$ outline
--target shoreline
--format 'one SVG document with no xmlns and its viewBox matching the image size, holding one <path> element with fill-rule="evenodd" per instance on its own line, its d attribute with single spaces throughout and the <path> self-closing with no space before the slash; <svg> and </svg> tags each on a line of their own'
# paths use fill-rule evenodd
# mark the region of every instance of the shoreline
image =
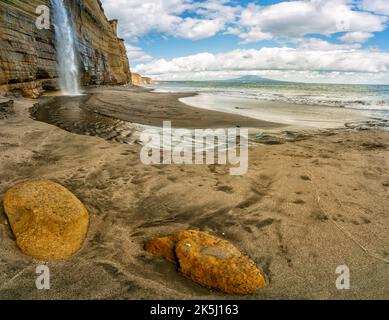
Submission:
<svg viewBox="0 0 389 320">
<path fill-rule="evenodd" d="M 0 198 L 14 183 L 35 179 L 49 179 L 64 185 L 84 203 L 90 213 L 91 223 L 85 243 L 79 252 L 68 260 L 49 262 L 52 278 L 52 289 L 44 292 L 35 289 L 35 268 L 38 262 L 22 254 L 17 247 L 4 215 L 0 211 L 0 255 L 3 261 L 0 267 L 0 299 L 192 299 L 388 299 L 389 265 L 383 261 L 389 258 L 388 214 L 389 200 L 389 132 L 382 130 L 359 130 L 352 128 L 341 130 L 329 130 L 328 134 L 308 136 L 304 139 L 278 145 L 252 144 L 249 150 L 249 173 L 241 177 L 231 177 L 227 165 L 162 165 L 144 166 L 139 159 L 140 145 L 108 142 L 100 138 L 70 133 L 52 125 L 30 119 L 29 109 L 37 101 L 25 99 L 15 99 L 15 114 L 0 122 Z M 174 266 L 145 252 L 143 246 L 150 239 L 171 234 L 186 229 L 195 229 L 208 232 L 231 242 L 253 259 L 267 277 L 268 286 L 250 296 L 232 296 L 208 290 L 197 285 L 177 273 Z M 335 286 L 337 266 L 346 264 L 351 270 L 351 290 L 339 291 Z"/>
<path fill-rule="evenodd" d="M 290 102 L 260 100 L 244 97 L 239 97 L 210 93 L 202 93 L 196 96 L 180 98 L 180 101 L 191 106 L 201 108 L 207 110 L 213 110 L 221 112 L 228 112 L 232 114 L 238 114 L 256 119 L 259 119 L 263 121 L 276 122 L 288 127 L 292 130 L 311 129 L 309 130 L 320 129 L 332 129 L 343 128 L 346 123 L 367 121 L 371 120 L 379 114 L 369 110 L 362 110 L 332 106 L 301 104 Z M 382 120 L 388 120 L 383 117 Z"/>
<path fill-rule="evenodd" d="M 344 130 L 354 129 L 361 130 L 375 128 L 389 128 L 389 119 L 355 118 L 346 123 L 340 122 L 332 128 L 323 127 L 299 126 L 246 117 L 238 114 L 222 112 L 218 110 L 211 110 L 194 105 L 190 106 L 179 100 L 199 96 L 197 92 L 189 93 L 157 93 L 150 89 L 141 87 L 134 87 L 130 88 L 106 86 L 101 88 L 97 91 L 94 87 L 88 88 L 82 96 L 68 97 L 47 94 L 38 101 L 31 110 L 32 117 L 36 120 L 54 125 L 69 132 L 91 136 L 97 136 L 106 140 L 120 143 L 131 144 L 137 141 L 142 131 L 149 128 L 160 130 L 164 121 L 172 121 L 172 128 L 199 129 L 207 129 L 248 128 L 251 142 L 267 144 L 279 144 L 296 141 L 315 135 L 325 135 Z"/>
</svg>

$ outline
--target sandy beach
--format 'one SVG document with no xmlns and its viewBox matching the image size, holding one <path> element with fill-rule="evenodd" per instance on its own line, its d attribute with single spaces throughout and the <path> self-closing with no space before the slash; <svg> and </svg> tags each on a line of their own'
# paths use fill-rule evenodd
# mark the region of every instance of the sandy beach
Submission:
<svg viewBox="0 0 389 320">
<path fill-rule="evenodd" d="M 88 89 L 84 96 L 71 98 L 67 97 L 48 97 L 40 104 L 48 105 L 53 115 L 53 109 L 58 109 L 58 120 L 71 122 L 75 120 L 69 110 L 80 109 L 83 115 L 76 114 L 77 120 L 88 119 L 95 114 L 105 117 L 104 121 L 109 121 L 106 117 L 129 122 L 149 126 L 161 126 L 163 121 L 167 120 L 171 120 L 173 127 L 180 128 L 220 128 L 241 127 L 271 129 L 284 127 L 284 125 L 267 121 L 260 120 L 235 114 L 201 109 L 187 105 L 178 100 L 182 98 L 197 95 L 194 93 L 187 94 L 163 93 L 151 93 L 152 90 L 138 87 L 100 87 Z M 48 116 L 42 115 L 43 119 Z"/>
<path fill-rule="evenodd" d="M 101 127 L 109 127 L 123 120 L 157 127 L 165 119 L 172 119 L 175 126 L 203 128 L 245 127 L 267 129 L 282 129 L 283 125 L 235 115 L 185 106 L 177 99 L 188 95 L 151 93 L 142 89 L 107 88 L 89 89 L 89 95 L 70 99 L 47 97 L 41 98 L 40 103 L 58 104 L 69 117 L 69 121 L 52 116 L 50 121 L 65 129 L 32 119 L 28 110 L 38 101 L 19 98 L 15 100 L 16 114 L 0 121 L 0 198 L 14 183 L 35 179 L 47 179 L 60 183 L 74 193 L 86 206 L 90 214 L 91 224 L 83 248 L 69 260 L 48 262 L 51 272 L 51 290 L 38 291 L 35 286 L 35 267 L 42 263 L 23 254 L 18 248 L 4 213 L 0 213 L 0 299 L 389 299 L 389 132 L 379 129 L 359 130 L 351 128 L 329 130 L 280 144 L 267 144 L 251 142 L 249 150 L 249 170 L 247 175 L 235 177 L 229 175 L 229 167 L 220 165 L 143 165 L 139 158 L 141 146 L 99 129 L 87 127 L 86 123 L 101 122 Z M 268 285 L 264 288 L 249 296 L 232 296 L 205 289 L 180 275 L 171 264 L 144 251 L 144 244 L 150 239 L 188 229 L 202 230 L 229 241 L 253 259 L 266 276 Z M 351 273 L 351 290 L 337 290 L 335 269 L 341 265 L 348 265 Z M 87 120 L 72 124 L 70 111 L 74 105 L 81 106 Z"/>
</svg>

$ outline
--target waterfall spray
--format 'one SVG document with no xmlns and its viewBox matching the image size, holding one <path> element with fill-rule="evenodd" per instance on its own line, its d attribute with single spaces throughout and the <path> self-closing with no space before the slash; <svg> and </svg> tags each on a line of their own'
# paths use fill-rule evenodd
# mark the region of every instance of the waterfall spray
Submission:
<svg viewBox="0 0 389 320">
<path fill-rule="evenodd" d="M 59 66 L 60 76 L 60 85 L 63 95 L 80 95 L 79 78 L 79 70 L 77 58 L 77 38 L 74 29 L 72 20 L 62 0 L 51 0 L 53 8 L 53 18 L 55 30 L 56 47 L 57 55 L 57 61 Z"/>
</svg>

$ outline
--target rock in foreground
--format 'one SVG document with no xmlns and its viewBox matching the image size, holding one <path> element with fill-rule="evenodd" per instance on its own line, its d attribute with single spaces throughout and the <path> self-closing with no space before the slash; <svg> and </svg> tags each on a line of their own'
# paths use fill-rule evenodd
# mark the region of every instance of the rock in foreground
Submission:
<svg viewBox="0 0 389 320">
<path fill-rule="evenodd" d="M 215 289 L 226 293 L 235 294 L 249 294 L 265 286 L 265 279 L 252 260 L 242 254 L 237 248 L 227 241 L 220 239 L 203 232 L 193 231 L 183 231 L 172 236 L 152 240 L 146 246 L 147 251 L 157 256 L 163 257 L 169 261 L 176 262 L 180 271 L 195 282 L 210 289 Z"/>
<path fill-rule="evenodd" d="M 8 190 L 4 196 L 4 208 L 12 229 L 16 237 L 17 244 L 24 253 L 35 258 L 43 260 L 54 260 L 67 258 L 79 250 L 85 238 L 89 223 L 89 215 L 85 207 L 72 193 L 62 186 L 56 183 L 48 181 L 32 181 L 30 182 L 20 183 Z"/>
</svg>

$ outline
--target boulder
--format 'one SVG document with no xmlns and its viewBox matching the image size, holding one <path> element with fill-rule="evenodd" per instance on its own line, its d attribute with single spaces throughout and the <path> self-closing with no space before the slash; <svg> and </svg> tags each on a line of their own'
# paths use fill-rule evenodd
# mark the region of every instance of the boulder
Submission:
<svg viewBox="0 0 389 320">
<path fill-rule="evenodd" d="M 0 97 L 0 119 L 2 119 L 6 118 L 11 115 L 15 114 L 14 105 L 14 101 L 12 100 Z"/>
<path fill-rule="evenodd" d="M 231 294 L 249 294 L 265 286 L 265 279 L 256 265 L 251 259 L 244 255 L 233 245 L 228 241 L 215 237 L 203 232 L 195 231 L 183 231 L 169 237 L 155 239 L 149 242 L 145 248 L 150 253 L 176 263 L 181 273 L 195 282 L 205 287 Z"/>
<path fill-rule="evenodd" d="M 3 201 L 4 205 L 4 209 L 16 239 L 17 244 L 23 253 L 41 260 L 54 260 L 65 259 L 77 252 L 81 247 L 86 235 L 89 223 L 89 215 L 83 204 L 69 191 L 64 187 L 56 183 L 49 181 L 33 181 L 17 184 L 5 193 Z"/>
<path fill-rule="evenodd" d="M 161 238 L 158 238 L 153 240 L 146 244 L 145 249 L 145 250 L 154 255 L 159 257 L 163 257 L 164 258 L 170 262 L 175 263 L 177 258 L 175 252 L 176 243 L 173 237 L 165 237 Z"/>
</svg>

